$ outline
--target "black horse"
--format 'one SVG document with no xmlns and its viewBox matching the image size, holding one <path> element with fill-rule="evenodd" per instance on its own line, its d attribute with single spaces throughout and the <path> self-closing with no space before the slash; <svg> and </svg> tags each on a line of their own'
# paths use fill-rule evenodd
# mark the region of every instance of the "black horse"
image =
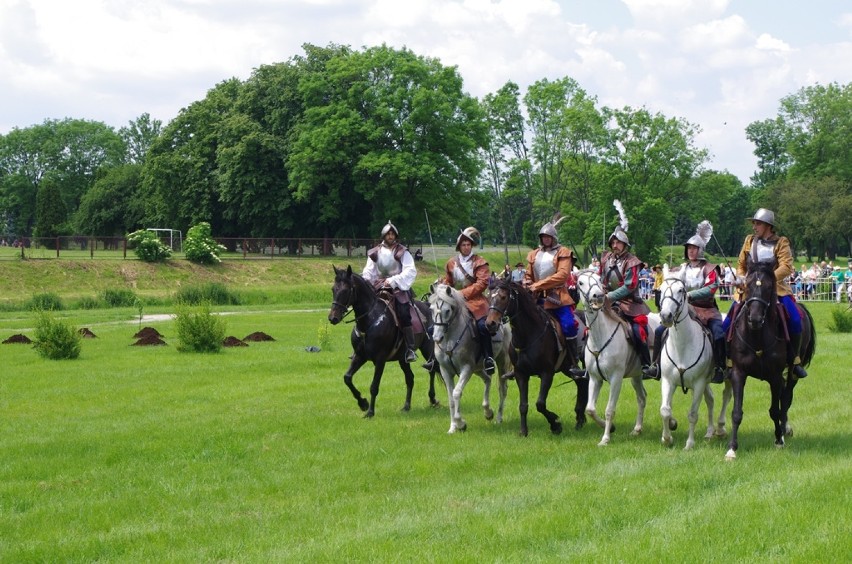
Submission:
<svg viewBox="0 0 852 564">
<path fill-rule="evenodd" d="M 355 316 L 355 327 L 350 335 L 353 353 L 349 367 L 344 376 L 344 381 L 367 418 L 375 415 L 375 405 L 385 364 L 389 361 L 397 360 L 405 376 L 406 388 L 406 398 L 402 411 L 410 410 L 414 379 L 414 375 L 408 363 L 404 361 L 406 348 L 403 336 L 396 323 L 391 298 L 383 299 L 378 297 L 371 284 L 353 271 L 349 265 L 346 270 L 334 268 L 335 280 L 332 288 L 333 302 L 327 318 L 332 325 L 340 323 L 351 306 Z M 370 389 L 370 402 L 366 400 L 353 383 L 353 376 L 368 360 L 374 363 L 374 374 Z M 425 359 L 430 357 L 433 344 L 427 333 L 416 334 L 417 345 Z M 431 324 L 431 314 L 428 304 L 416 300 L 412 302 L 422 314 L 427 326 Z M 435 370 L 430 375 L 429 399 L 432 406 L 437 407 L 439 403 L 435 396 Z M 413 321 L 416 314 L 412 312 Z"/>
<path fill-rule="evenodd" d="M 775 444 L 779 447 L 784 446 L 784 433 L 792 435 L 792 430 L 788 424 L 788 411 L 793 401 L 793 391 L 797 380 L 792 374 L 792 368 L 788 356 L 788 344 L 779 301 L 776 292 L 776 280 L 773 263 L 754 263 L 748 262 L 745 297 L 732 322 L 732 332 L 729 344 L 732 363 L 731 377 L 734 399 L 732 418 L 732 432 L 726 459 L 735 459 L 738 446 L 738 429 L 743 417 L 743 400 L 746 377 L 751 376 L 768 382 L 771 390 L 771 401 L 769 413 L 775 427 Z M 807 366 L 813 357 L 816 345 L 816 333 L 810 312 L 803 305 L 798 304 L 803 326 L 801 359 L 803 366 Z M 785 380 L 784 374 L 785 367 L 789 371 Z"/>
<path fill-rule="evenodd" d="M 547 409 L 547 398 L 556 372 L 560 371 L 567 375 L 573 358 L 577 357 L 583 334 L 581 330 L 577 342 L 576 350 L 560 349 L 556 329 L 551 321 L 552 317 L 542 308 L 537 305 L 531 293 L 518 284 L 506 279 L 497 283 L 491 294 L 490 308 L 486 323 L 490 331 L 496 330 L 504 316 L 509 318 L 512 329 L 512 345 L 517 354 L 514 375 L 519 391 L 520 435 L 527 436 L 528 391 L 530 376 L 538 375 L 541 382 L 536 408 L 547 420 L 554 435 L 562 432 L 562 425 L 557 414 Z M 585 408 L 588 398 L 588 379 L 575 380 L 577 387 L 577 397 L 575 405 L 576 429 L 582 428 L 586 421 Z"/>
</svg>

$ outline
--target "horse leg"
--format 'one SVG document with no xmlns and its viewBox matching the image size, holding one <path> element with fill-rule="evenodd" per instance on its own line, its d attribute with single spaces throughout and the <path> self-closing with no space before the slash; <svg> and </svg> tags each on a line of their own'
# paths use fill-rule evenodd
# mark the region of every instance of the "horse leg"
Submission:
<svg viewBox="0 0 852 564">
<path fill-rule="evenodd" d="M 364 365 L 366 361 L 361 359 L 356 353 L 352 358 L 349 368 L 343 377 L 345 384 L 348 388 L 357 402 L 361 411 L 365 412 L 368 410 L 369 404 L 367 400 L 362 396 L 360 392 L 354 384 L 353 379 L 355 373 Z"/>
<path fill-rule="evenodd" d="M 636 394 L 637 402 L 637 418 L 633 429 L 631 432 L 631 436 L 637 436 L 641 434 L 643 429 L 644 414 L 647 401 L 647 394 L 642 381 L 641 375 L 630 378 Z M 672 429 L 676 428 L 677 422 L 672 417 Z M 613 405 L 613 412 L 615 409 L 615 405 Z"/>
<path fill-rule="evenodd" d="M 596 409 L 596 405 L 603 383 L 602 379 L 590 376 L 589 381 L 589 389 L 585 413 L 590 417 L 602 428 L 607 428 L 605 421 L 598 416 Z"/>
<path fill-rule="evenodd" d="M 452 373 L 441 365 L 440 370 L 441 376 L 446 388 L 448 399 L 448 404 L 450 420 L 450 426 L 447 432 L 450 434 L 455 433 L 457 429 L 455 423 L 455 408 L 453 396 L 454 382 L 454 374 Z"/>
<path fill-rule="evenodd" d="M 661 441 L 664 446 L 673 446 L 673 439 L 670 427 L 670 423 L 672 415 L 672 402 L 675 386 L 673 386 L 667 374 L 664 374 L 661 379 L 661 401 L 660 414 L 662 418 L 662 434 Z"/>
<path fill-rule="evenodd" d="M 726 413 L 733 394 L 733 388 L 730 379 L 726 379 L 724 385 L 722 400 L 722 404 L 717 421 L 716 429 L 714 433 L 716 437 L 724 437 L 728 434 L 725 428 L 726 424 Z"/>
<path fill-rule="evenodd" d="M 375 407 L 376 399 L 379 393 L 380 384 L 385 364 L 384 360 L 380 361 L 374 361 L 374 375 L 370 387 L 370 399 L 369 406 L 364 416 L 366 418 L 372 418 L 375 414 Z"/>
<path fill-rule="evenodd" d="M 503 423 L 504 408 L 508 390 L 508 384 L 506 380 L 501 377 L 498 380 L 498 385 L 499 403 L 497 415 L 496 423 L 501 424 Z"/>
<path fill-rule="evenodd" d="M 486 374 L 482 374 L 482 378 L 484 385 L 484 390 L 483 394 L 482 407 L 486 421 L 490 421 L 494 418 L 494 413 L 490 406 L 490 391 L 492 382 L 492 378 Z"/>
<path fill-rule="evenodd" d="M 710 439 L 716 434 L 716 428 L 714 422 L 715 398 L 711 386 L 707 385 L 706 380 L 703 391 L 704 400 L 707 410 L 708 427 L 704 437 L 705 440 Z"/>
<path fill-rule="evenodd" d="M 435 383 L 436 377 L 435 379 L 436 370 L 429 370 L 429 390 L 428 394 L 430 405 L 431 407 L 436 408 L 440 407 L 440 402 L 436 399 Z"/>
<path fill-rule="evenodd" d="M 695 385 L 692 391 L 692 402 L 688 413 L 689 429 L 687 441 L 684 450 L 691 450 L 695 444 L 695 429 L 698 419 L 698 413 L 701 401 L 704 397 L 704 392 L 708 383 L 707 379 L 700 379 Z M 711 397 L 711 406 L 707 409 L 712 415 L 712 394 Z"/>
<path fill-rule="evenodd" d="M 793 436 L 793 428 L 789 425 L 788 412 L 791 406 L 793 399 L 793 390 L 799 379 L 792 378 L 787 380 L 781 400 L 781 405 L 782 423 L 784 427 L 785 435 L 791 437 Z"/>
<path fill-rule="evenodd" d="M 611 436 L 611 429 L 615 416 L 617 403 L 623 381 L 623 375 L 611 376 L 610 383 L 610 391 L 605 413 L 605 429 L 604 434 L 597 446 L 605 446 L 609 444 Z"/>
<path fill-rule="evenodd" d="M 464 365 L 461 370 L 458 381 L 455 386 L 452 393 L 453 399 L 453 413 L 454 423 L 458 431 L 466 431 L 466 422 L 462 417 L 460 408 L 463 391 L 472 375 L 472 367 L 469 365 Z"/>
<path fill-rule="evenodd" d="M 522 374 L 516 371 L 515 378 L 518 388 L 519 394 L 520 436 L 526 437 L 528 434 L 527 418 L 528 410 L 528 389 L 530 376 L 526 374 Z"/>
<path fill-rule="evenodd" d="M 738 430 L 743 417 L 743 400 L 746 375 L 742 370 L 734 366 L 731 370 L 731 376 L 730 376 L 733 393 L 734 403 L 732 413 L 732 429 L 727 451 L 725 456 L 726 460 L 732 460 L 736 459 L 736 452 L 738 448 Z"/>
<path fill-rule="evenodd" d="M 586 422 L 585 407 L 587 403 L 589 394 L 589 381 L 587 378 L 574 381 L 577 388 L 577 394 L 574 411 L 575 413 L 575 430 L 579 430 L 583 428 Z"/>
<path fill-rule="evenodd" d="M 410 411 L 412 397 L 414 384 L 414 375 L 408 363 L 401 361 L 399 363 L 404 375 L 406 387 L 406 396 L 404 404 L 401 409 L 401 411 L 406 412 Z"/>
<path fill-rule="evenodd" d="M 561 434 L 563 429 L 562 425 L 557 414 L 547 409 L 547 398 L 553 382 L 553 373 L 543 373 L 539 375 L 541 380 L 540 389 L 536 404 L 537 411 L 543 415 L 548 420 L 552 434 Z"/>
<path fill-rule="evenodd" d="M 771 398 L 771 402 L 769 411 L 769 415 L 775 427 L 775 446 L 780 448 L 784 446 L 784 436 L 785 428 L 782 422 L 781 396 L 784 392 L 785 385 L 783 376 L 779 375 L 770 381 Z"/>
</svg>

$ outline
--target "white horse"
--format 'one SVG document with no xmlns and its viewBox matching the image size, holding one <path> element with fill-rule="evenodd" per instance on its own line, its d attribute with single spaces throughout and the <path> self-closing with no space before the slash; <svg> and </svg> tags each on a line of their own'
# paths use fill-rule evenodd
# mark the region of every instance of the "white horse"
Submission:
<svg viewBox="0 0 852 564">
<path fill-rule="evenodd" d="M 464 296 L 451 286 L 440 283 L 435 285 L 429 299 L 434 328 L 433 333 L 434 353 L 447 389 L 450 415 L 450 426 L 448 433 L 466 430 L 467 425 L 461 414 L 460 404 L 463 391 L 473 373 L 479 374 L 485 384 L 482 405 L 486 420 L 493 420 L 494 414 L 490 406 L 490 391 L 492 379 L 485 371 L 480 353 L 480 342 L 475 320 L 468 310 Z M 511 343 L 511 327 L 507 324 L 502 324 L 496 335 L 492 337 L 494 348 L 494 357 L 500 375 L 505 374 L 513 369 L 509 354 Z M 502 423 L 504 406 L 507 393 L 507 383 L 505 379 L 498 377 L 499 405 L 497 413 L 497 423 Z M 458 383 L 454 384 L 455 375 L 459 376 Z"/>
<path fill-rule="evenodd" d="M 585 311 L 588 335 L 585 351 L 585 365 L 589 378 L 589 392 L 586 414 L 605 430 L 599 446 L 606 446 L 610 441 L 617 404 L 624 377 L 630 377 L 636 394 L 638 410 L 635 425 L 630 435 L 636 436 L 642 432 L 647 395 L 642 380 L 642 372 L 638 354 L 630 341 L 631 327 L 613 311 L 611 302 L 607 297 L 599 275 L 592 271 L 582 271 L 577 278 L 577 287 Z M 604 380 L 610 383 L 610 391 L 604 419 L 598 417 L 596 405 Z M 659 317 L 650 313 L 648 330 L 651 335 L 659 322 Z"/>
<path fill-rule="evenodd" d="M 688 413 L 689 429 L 685 450 L 693 449 L 695 442 L 694 436 L 700 402 L 703 395 L 708 411 L 708 427 L 704 439 L 727 436 L 725 428 L 725 413 L 732 394 L 730 379 L 725 381 L 722 406 L 718 419 L 718 425 L 714 424 L 714 396 L 709 384 L 714 372 L 714 362 L 711 338 L 705 332 L 701 324 L 690 313 L 690 307 L 687 302 L 687 289 L 681 278 L 670 277 L 667 266 L 664 270 L 664 280 L 660 288 L 660 317 L 662 325 L 668 328 L 668 337 L 664 342 L 660 356 L 661 388 L 662 443 L 667 446 L 674 444 L 669 425 L 672 417 L 672 397 L 678 386 L 686 393 L 688 389 L 692 389 L 692 402 Z"/>
</svg>

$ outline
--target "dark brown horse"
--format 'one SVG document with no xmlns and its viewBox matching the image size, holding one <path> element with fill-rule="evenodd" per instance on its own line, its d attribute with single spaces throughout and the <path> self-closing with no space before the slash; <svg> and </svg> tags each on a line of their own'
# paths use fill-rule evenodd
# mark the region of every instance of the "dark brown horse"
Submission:
<svg viewBox="0 0 852 564">
<path fill-rule="evenodd" d="M 541 382 L 536 408 L 548 421 L 552 433 L 559 434 L 562 430 L 562 425 L 557 414 L 547 409 L 547 398 L 556 372 L 560 371 L 568 376 L 572 355 L 577 355 L 577 351 L 560 350 L 557 333 L 550 316 L 545 310 L 537 305 L 531 293 L 518 284 L 503 279 L 492 289 L 489 313 L 486 321 L 489 331 L 497 330 L 504 316 L 509 318 L 512 330 L 512 345 L 517 354 L 514 375 L 519 391 L 520 435 L 527 436 L 528 391 L 530 376 L 538 375 Z M 588 379 L 575 380 L 578 392 L 575 407 L 576 421 L 575 428 L 580 429 L 586 423 L 585 408 L 588 396 Z M 583 330 L 576 341 L 568 341 L 579 347 L 578 341 L 582 341 Z"/>
<path fill-rule="evenodd" d="M 333 301 L 327 318 L 333 326 L 340 323 L 351 306 L 355 316 L 355 327 L 350 335 L 353 353 L 349 367 L 343 379 L 367 418 L 375 415 L 375 405 L 385 364 L 389 361 L 398 361 L 405 376 L 406 388 L 406 398 L 402 410 L 410 410 L 414 379 L 410 365 L 404 361 L 406 349 L 403 336 L 395 320 L 392 301 L 379 298 L 371 285 L 361 276 L 352 272 L 351 265 L 345 270 L 334 267 L 335 279 L 332 289 Z M 369 404 L 352 382 L 354 375 L 368 360 L 374 364 L 374 374 L 370 389 Z M 424 359 L 430 357 L 433 344 L 427 333 L 416 334 L 418 347 Z M 431 314 L 428 304 L 415 300 L 411 301 L 422 314 L 427 326 L 431 323 Z M 435 397 L 435 370 L 430 375 L 429 397 L 431 406 L 436 407 L 440 404 Z M 417 314 L 412 310 L 412 319 Z"/>
<path fill-rule="evenodd" d="M 776 280 L 773 263 L 753 263 L 749 261 L 746 280 L 745 298 L 732 321 L 732 336 L 729 344 L 732 363 L 731 377 L 734 399 L 732 418 L 732 432 L 726 459 L 735 460 L 738 446 L 738 429 L 743 417 L 743 400 L 746 377 L 751 376 L 769 383 L 771 392 L 770 417 L 775 427 L 775 444 L 779 447 L 784 446 L 784 434 L 792 435 L 792 429 L 788 424 L 788 411 L 793 401 L 793 391 L 797 380 L 792 374 L 792 367 L 788 361 L 788 345 L 778 297 L 776 293 Z M 804 366 L 809 364 L 815 352 L 816 334 L 811 314 L 804 306 L 798 304 L 802 322 L 802 351 L 801 359 Z M 787 373 L 786 379 L 784 373 L 786 367 Z"/>
</svg>

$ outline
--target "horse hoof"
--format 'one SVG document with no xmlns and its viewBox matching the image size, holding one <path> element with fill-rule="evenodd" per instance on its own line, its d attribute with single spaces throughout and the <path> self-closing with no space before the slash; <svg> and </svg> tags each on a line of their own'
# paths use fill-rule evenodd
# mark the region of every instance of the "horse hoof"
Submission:
<svg viewBox="0 0 852 564">
<path fill-rule="evenodd" d="M 635 428 L 631 431 L 630 435 L 636 437 L 636 436 L 640 436 L 642 432 L 642 429 L 640 428 Z"/>
<path fill-rule="evenodd" d="M 692 450 L 693 446 L 694 448 L 694 443 L 690 443 L 688 442 L 684 447 L 684 449 L 682 450 L 687 451 Z"/>
<path fill-rule="evenodd" d="M 410 410 L 410 404 L 404 404 L 402 408 L 399 410 L 402 412 L 409 412 Z"/>
<path fill-rule="evenodd" d="M 524 430 L 520 430 L 519 432 L 519 436 L 523 437 L 527 437 L 528 435 L 528 431 Z"/>
<path fill-rule="evenodd" d="M 600 447 L 604 447 L 608 445 L 608 441 L 604 440 L 601 440 L 598 444 L 597 446 Z"/>
<path fill-rule="evenodd" d="M 374 414 L 374 412 L 372 411 L 366 411 L 363 417 L 363 418 L 368 419 L 369 419 L 373 418 Z"/>
<path fill-rule="evenodd" d="M 672 447 L 674 443 L 673 438 L 669 437 L 670 438 L 662 438 L 661 441 L 662 445 L 666 447 Z"/>
<path fill-rule="evenodd" d="M 713 435 L 714 437 L 718 438 L 722 438 L 727 437 L 727 431 L 724 429 L 720 429 L 716 431 L 715 431 Z"/>
<path fill-rule="evenodd" d="M 484 411 L 485 418 L 487 421 L 491 421 L 494 417 L 494 413 L 492 409 L 488 408 Z"/>
<path fill-rule="evenodd" d="M 673 431 L 677 430 L 678 426 L 678 422 L 673 416 L 670 420 L 669 425 L 669 431 Z"/>
<path fill-rule="evenodd" d="M 728 461 L 732 461 L 736 459 L 736 453 L 733 449 L 729 449 L 726 454 L 725 456 L 725 460 Z"/>
<path fill-rule="evenodd" d="M 787 426 L 785 430 L 785 436 L 789 437 L 793 437 L 793 429 L 791 426 Z"/>
<path fill-rule="evenodd" d="M 434 400 L 430 403 L 431 407 L 436 409 L 441 407 L 440 401 Z"/>
<path fill-rule="evenodd" d="M 575 424 L 575 430 L 578 431 L 582 429 L 585 425 L 586 423 L 586 419 L 584 418 L 582 419 L 578 418 Z"/>
<path fill-rule="evenodd" d="M 563 431 L 563 427 L 561 423 L 559 422 L 555 422 L 551 427 L 552 434 L 556 435 L 560 435 Z"/>
</svg>

